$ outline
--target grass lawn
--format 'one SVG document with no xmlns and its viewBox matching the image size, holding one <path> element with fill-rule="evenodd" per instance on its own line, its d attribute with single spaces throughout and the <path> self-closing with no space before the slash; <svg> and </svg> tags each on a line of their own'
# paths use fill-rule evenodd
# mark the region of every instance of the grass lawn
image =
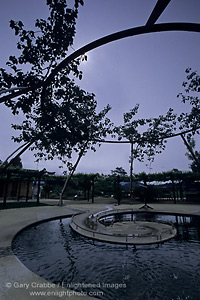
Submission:
<svg viewBox="0 0 200 300">
<path fill-rule="evenodd" d="M 31 202 L 27 201 L 29 202 L 7 202 L 5 207 L 4 205 L 3 207 L 3 203 L 0 203 L 0 210 L 6 209 L 21 208 L 31 207 L 44 206 L 51 206 L 51 205 L 43 203 L 39 203 L 39 205 L 37 205 L 36 201 L 29 201 Z"/>
</svg>

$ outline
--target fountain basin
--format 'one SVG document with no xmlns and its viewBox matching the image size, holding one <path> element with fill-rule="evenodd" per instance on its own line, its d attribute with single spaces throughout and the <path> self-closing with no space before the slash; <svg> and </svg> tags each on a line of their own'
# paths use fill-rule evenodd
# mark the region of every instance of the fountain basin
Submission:
<svg viewBox="0 0 200 300">
<path fill-rule="evenodd" d="M 124 211 L 120 210 L 114 211 L 115 210 L 107 212 L 107 211 L 94 214 L 87 214 L 89 213 L 74 215 L 71 220 L 70 226 L 73 230 L 82 235 L 86 237 L 101 241 L 113 243 L 133 245 L 148 245 L 153 244 L 162 243 L 170 239 L 174 238 L 177 232 L 173 224 L 165 223 L 161 222 L 143 221 L 137 221 L 131 217 L 127 220 L 121 219 L 117 220 L 116 216 L 125 215 L 133 215 L 133 211 L 128 210 Z M 105 222 L 108 218 L 111 222 Z"/>
</svg>

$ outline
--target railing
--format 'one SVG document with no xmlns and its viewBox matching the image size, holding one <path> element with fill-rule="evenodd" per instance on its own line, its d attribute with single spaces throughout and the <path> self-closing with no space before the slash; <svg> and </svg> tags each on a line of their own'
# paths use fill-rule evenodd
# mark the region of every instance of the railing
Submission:
<svg viewBox="0 0 200 300">
<path fill-rule="evenodd" d="M 146 234 L 135 234 L 115 233 L 109 233 L 101 232 L 89 229 L 77 224 L 74 220 L 75 215 L 74 215 L 71 220 L 71 224 L 74 224 L 77 232 L 78 230 L 79 229 L 85 232 L 90 233 L 90 235 L 88 237 L 96 238 L 97 239 L 103 236 L 107 237 L 120 238 L 124 238 L 124 242 L 122 243 L 128 243 L 128 239 L 130 243 L 130 239 L 131 239 L 133 243 L 133 239 L 138 238 L 154 238 L 154 240 L 157 239 L 155 240 L 157 241 L 152 241 L 149 243 L 154 243 L 161 242 L 167 238 L 162 237 L 167 234 L 173 235 L 173 224 L 167 223 L 168 222 L 164 223 L 167 224 L 171 226 L 172 228 L 166 230 L 159 234 L 154 234 L 150 235 Z M 123 211 L 121 210 L 116 210 L 121 213 Z M 99 217 L 98 219 L 95 219 L 98 221 Z M 162 222 L 158 222 L 161 223 L 162 225 Z M 112 241 L 114 241 L 113 238 Z M 111 211 L 110 214 L 111 216 Z"/>
</svg>

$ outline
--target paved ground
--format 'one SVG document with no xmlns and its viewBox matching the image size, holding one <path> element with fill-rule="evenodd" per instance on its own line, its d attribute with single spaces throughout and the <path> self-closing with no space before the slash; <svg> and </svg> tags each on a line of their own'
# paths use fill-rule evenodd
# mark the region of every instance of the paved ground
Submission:
<svg viewBox="0 0 200 300">
<path fill-rule="evenodd" d="M 3 210 L 0 211 L 0 289 L 0 300 L 26 300 L 31 299 L 36 300 L 49 299 L 47 300 L 60 299 L 70 299 L 74 300 L 79 299 L 93 299 L 88 296 L 73 296 L 74 292 L 54 286 L 36 275 L 26 268 L 13 254 L 11 248 L 11 243 L 13 238 L 18 231 L 30 224 L 46 219 L 74 214 L 78 211 L 89 211 L 92 213 L 98 211 L 104 210 L 109 207 L 115 209 L 117 205 L 113 204 L 113 199 L 107 199 L 103 201 L 100 199 L 96 199 L 94 204 L 82 201 L 65 201 L 65 207 L 51 206 Z M 152 206 L 155 211 L 200 215 L 200 205 L 172 204 L 153 204 Z M 130 208 L 135 209 L 141 208 L 141 204 L 124 204 L 117 208 L 124 209 Z M 31 295 L 30 292 L 40 292 L 47 293 L 44 295 Z M 49 201 L 44 200 L 45 203 L 57 204 L 57 201 Z"/>
</svg>

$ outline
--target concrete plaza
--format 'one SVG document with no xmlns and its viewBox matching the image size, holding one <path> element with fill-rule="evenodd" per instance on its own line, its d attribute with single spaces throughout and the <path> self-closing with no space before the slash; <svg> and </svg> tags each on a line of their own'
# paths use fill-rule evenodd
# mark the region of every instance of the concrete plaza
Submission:
<svg viewBox="0 0 200 300">
<path fill-rule="evenodd" d="M 0 213 L 0 224 L 1 228 L 0 235 L 0 300 L 23 300 L 34 299 L 36 300 L 47 299 L 51 300 L 56 299 L 70 299 L 74 300 L 79 299 L 93 299 L 88 295 L 81 295 L 73 294 L 73 291 L 67 290 L 59 286 L 54 286 L 35 274 L 25 267 L 13 253 L 11 247 L 12 240 L 17 232 L 29 225 L 44 220 L 59 217 L 63 217 L 72 215 L 78 212 L 84 212 L 88 211 L 92 213 L 105 210 L 109 208 L 116 210 L 116 201 L 109 199 L 102 201 L 102 199 L 95 199 L 95 203 L 90 203 L 87 201 L 64 201 L 65 206 L 61 207 L 57 206 L 58 201 L 48 200 L 41 200 L 41 202 L 52 204 L 52 206 L 44 206 L 28 208 L 1 210 Z M 177 213 L 189 215 L 200 215 L 200 205 L 180 204 L 152 204 L 153 211 L 158 212 Z M 120 209 L 130 209 L 137 210 L 143 205 L 139 204 L 123 204 L 117 207 Z M 42 294 L 32 294 L 36 291 L 45 291 L 46 295 Z"/>
</svg>

